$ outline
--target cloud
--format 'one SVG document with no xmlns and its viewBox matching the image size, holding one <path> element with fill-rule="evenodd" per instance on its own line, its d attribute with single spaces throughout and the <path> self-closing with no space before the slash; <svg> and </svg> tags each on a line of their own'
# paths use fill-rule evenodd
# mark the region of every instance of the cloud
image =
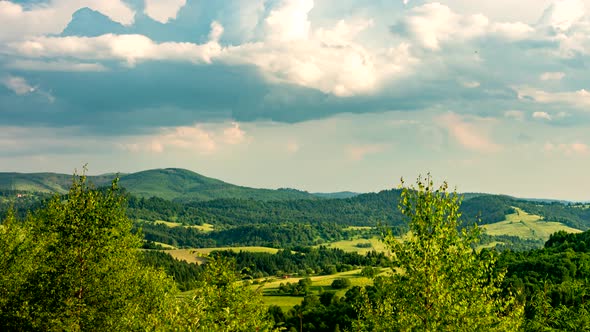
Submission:
<svg viewBox="0 0 590 332">
<path fill-rule="evenodd" d="M 405 35 L 425 48 L 435 51 L 439 51 L 444 43 L 459 43 L 486 36 L 493 36 L 509 40 L 519 40 L 524 39 L 532 35 L 534 28 L 522 22 L 491 22 L 489 18 L 481 14 L 467 15 L 458 14 L 445 5 L 437 2 L 433 2 L 412 8 L 409 14 L 402 18 L 398 23 L 393 25 L 391 29 L 394 33 Z"/>
<path fill-rule="evenodd" d="M 168 23 L 171 19 L 175 19 L 180 9 L 186 4 L 186 0 L 145 0 L 144 13 L 153 19 L 163 24 Z"/>
<path fill-rule="evenodd" d="M 351 145 L 346 148 L 346 152 L 349 159 L 355 161 L 359 161 L 364 160 L 366 156 L 379 153 L 384 151 L 386 147 L 381 144 L 362 144 L 360 145 Z"/>
<path fill-rule="evenodd" d="M 25 8 L 19 4 L 9 1 L 4 0 L 0 2 L 0 22 L 2 22 L 2 29 L 0 29 L 0 41 L 5 40 L 18 40 L 26 36 L 30 36 L 50 34 L 58 34 L 64 29 L 70 20 L 74 12 L 82 8 L 87 7 L 100 12 L 107 16 L 114 21 L 121 23 L 125 25 L 129 25 L 133 23 L 135 13 L 122 0 L 52 0 L 47 3 L 35 4 L 28 6 L 31 8 Z"/>
<path fill-rule="evenodd" d="M 565 31 L 569 29 L 585 16 L 585 7 L 583 1 L 579 0 L 557 0 L 552 3 L 544 12 L 538 23 L 540 25 L 549 27 L 559 31 Z"/>
<path fill-rule="evenodd" d="M 586 144 L 578 142 L 570 143 L 558 143 L 560 144 L 548 142 L 543 146 L 543 151 L 547 153 L 557 152 L 568 156 L 583 155 L 587 155 L 590 151 L 590 147 Z"/>
<path fill-rule="evenodd" d="M 18 55 L 34 58 L 57 58 L 62 57 L 89 60 L 117 60 L 124 61 L 128 66 L 133 66 L 139 61 L 157 60 L 184 61 L 199 63 L 211 63 L 212 58 L 220 54 L 221 48 L 217 41 L 212 40 L 204 44 L 170 42 L 156 43 L 146 36 L 133 34 L 125 35 L 106 34 L 96 37 L 80 37 L 76 36 L 60 37 L 37 37 L 27 41 L 9 44 Z M 211 25 L 214 30 L 218 28 L 215 22 Z"/>
<path fill-rule="evenodd" d="M 239 123 L 235 122 L 232 122 L 232 126 L 223 130 L 223 141 L 227 143 L 228 144 L 232 144 L 232 145 L 241 143 L 245 140 L 246 136 L 246 134 L 240 127 Z"/>
<path fill-rule="evenodd" d="M 536 119 L 542 119 L 551 121 L 552 119 L 551 115 L 546 112 L 541 112 L 537 111 L 532 114 L 532 117 Z"/>
<path fill-rule="evenodd" d="M 565 73 L 561 72 L 546 72 L 540 75 L 540 80 L 545 81 L 553 80 L 557 80 L 557 81 L 561 80 L 566 76 Z"/>
<path fill-rule="evenodd" d="M 482 126 L 478 125 L 486 120 L 477 119 L 473 122 L 468 122 L 462 117 L 454 113 L 448 113 L 438 117 L 439 123 L 448 130 L 450 136 L 454 138 L 460 145 L 470 150 L 481 152 L 495 152 L 500 150 L 501 146 L 497 144 L 490 139 Z"/>
<path fill-rule="evenodd" d="M 517 110 L 510 110 L 503 113 L 506 118 L 510 118 L 521 121 L 524 120 L 524 112 Z"/>
<path fill-rule="evenodd" d="M 523 87 L 519 88 L 516 88 L 519 99 L 529 99 L 538 103 L 549 104 L 555 103 L 568 105 L 586 110 L 590 105 L 590 92 L 584 89 L 575 91 L 561 92 L 549 92 L 529 87 Z"/>
<path fill-rule="evenodd" d="M 228 127 L 224 124 L 213 126 L 213 127 L 202 124 L 195 124 L 191 126 L 187 126 L 167 127 L 158 129 L 156 134 L 150 135 L 140 136 L 130 139 L 128 139 L 126 143 L 118 144 L 121 149 L 131 152 L 146 152 L 161 153 L 171 151 L 189 151 L 204 154 L 211 154 L 226 146 L 236 145 L 247 142 L 250 140 L 237 122 L 232 122 Z"/>
<path fill-rule="evenodd" d="M 22 77 L 9 76 L 4 78 L 2 82 L 4 86 L 11 90 L 18 95 L 24 95 L 32 93 L 36 91 L 36 88 L 28 84 L 26 80 Z"/>
<path fill-rule="evenodd" d="M 272 10 L 265 20 L 265 23 L 267 27 L 269 39 L 280 42 L 290 42 L 300 40 L 305 40 L 308 38 L 311 24 L 308 19 L 308 14 L 314 6 L 314 0 L 284 0 L 278 8 Z"/>
<path fill-rule="evenodd" d="M 475 81 L 464 81 L 462 82 L 461 82 L 464 87 L 472 89 L 475 88 L 479 87 L 481 84 L 479 82 Z"/>
<path fill-rule="evenodd" d="M 54 71 L 59 72 L 100 72 L 108 70 L 107 67 L 99 63 L 82 63 L 62 60 L 54 61 L 21 60 L 15 60 L 5 65 L 9 68 L 30 71 L 46 71 L 50 72 Z"/>
<path fill-rule="evenodd" d="M 270 13 L 265 22 L 267 33 L 263 41 L 223 47 L 218 43 L 224 27 L 219 23 L 213 20 L 208 42 L 203 44 L 184 42 L 156 42 L 146 36 L 138 34 L 107 34 L 95 37 L 70 36 L 66 37 L 35 37 L 23 42 L 13 42 L 8 46 L 15 55 L 31 58 L 73 58 L 85 61 L 119 60 L 133 67 L 137 62 L 161 60 L 200 63 L 209 63 L 216 61 L 230 66 L 241 65 L 255 65 L 269 81 L 293 84 L 340 96 L 349 96 L 372 93 L 379 89 L 385 81 L 402 77 L 409 72 L 417 61 L 410 53 L 410 46 L 404 43 L 386 48 L 368 48 L 357 41 L 357 36 L 372 25 L 371 20 L 338 21 L 333 27 L 312 29 L 306 13 L 312 8 L 313 1 L 285 1 L 280 7 Z"/>
<path fill-rule="evenodd" d="M 395 80 L 410 72 L 418 60 L 410 54 L 409 45 L 404 43 L 383 49 L 372 49 L 364 46 L 354 39 L 371 25 L 371 21 L 364 20 L 349 22 L 341 20 L 331 28 L 319 28 L 313 31 L 306 22 L 299 22 L 306 17 L 297 11 L 293 14 L 298 20 L 275 26 L 275 19 L 270 27 L 271 31 L 268 39 L 263 42 L 249 43 L 230 48 L 222 56 L 220 60 L 230 64 L 255 64 L 270 81 L 291 83 L 343 97 L 373 93 L 380 88 L 385 80 Z M 299 6 L 292 10 L 301 10 Z"/>
<path fill-rule="evenodd" d="M 301 148 L 297 141 L 293 140 L 289 140 L 291 141 L 287 142 L 286 149 L 290 154 L 294 154 L 298 152 L 300 149 Z"/>
<path fill-rule="evenodd" d="M 439 3 L 429 3 L 421 6 L 415 7 L 411 10 L 410 14 L 403 18 L 399 25 L 394 28 L 401 28 L 402 31 L 406 32 L 416 40 L 424 47 L 432 50 L 436 50 L 440 49 L 441 43 L 452 40 L 466 40 L 483 34 L 490 21 L 485 16 L 481 15 L 462 16 L 455 13 L 448 7 Z"/>
</svg>

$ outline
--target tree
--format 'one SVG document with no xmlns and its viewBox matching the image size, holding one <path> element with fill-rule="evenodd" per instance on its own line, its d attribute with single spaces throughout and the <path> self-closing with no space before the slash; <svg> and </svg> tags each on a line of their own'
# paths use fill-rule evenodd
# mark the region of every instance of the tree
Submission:
<svg viewBox="0 0 590 332">
<path fill-rule="evenodd" d="M 47 206 L 34 214 L 25 224 L 17 226 L 11 216 L 6 222 L 0 235 L 0 242 L 4 243 L 13 239 L 12 245 L 0 248 L 3 258 L 2 268 L 17 278 L 0 278 L 0 289 L 8 291 L 10 296 L 19 301 L 0 306 L 2 322 L 17 322 L 26 323 L 18 329 L 53 331 L 59 330 L 78 331 L 92 331 L 152 329 L 161 328 L 169 318 L 166 311 L 173 306 L 174 282 L 162 272 L 142 266 L 137 257 L 141 238 L 131 233 L 132 222 L 126 217 L 123 197 L 118 194 L 116 179 L 108 190 L 95 190 L 88 184 L 86 176 L 74 176 L 73 184 L 65 200 L 58 195 L 48 202 Z"/>
<path fill-rule="evenodd" d="M 461 201 L 456 192 L 449 193 L 446 182 L 436 190 L 430 175 L 426 178 L 418 177 L 417 187 L 403 188 L 399 208 L 409 220 L 409 234 L 403 239 L 397 239 L 389 230 L 384 237 L 384 241 L 392 253 L 395 269 L 390 276 L 376 278 L 370 297 L 366 292 L 354 330 L 389 331 L 407 331 L 411 330 L 430 331 L 461 331 L 496 330 L 513 331 L 519 329 L 522 321 L 522 306 L 509 294 L 503 295 L 499 286 L 505 274 L 495 272 L 496 255 L 491 251 L 477 252 L 474 246 L 482 233 L 477 226 L 458 229 L 461 224 L 459 209 Z"/>
<path fill-rule="evenodd" d="M 187 303 L 192 312 L 190 315 L 185 315 L 188 319 L 188 324 L 182 324 L 183 328 L 198 331 L 261 331 L 272 331 L 274 323 L 272 317 L 263 303 L 260 292 L 243 284 L 235 265 L 235 260 L 222 257 L 210 259 L 194 293 L 192 300 Z"/>
<path fill-rule="evenodd" d="M 0 226 L 0 272 L 0 315 L 0 330 L 29 330 L 31 327 L 25 310 L 22 310 L 25 299 L 23 295 L 27 292 L 27 279 L 37 265 L 37 258 L 41 252 L 40 239 L 34 239 L 30 234 L 30 225 L 17 221 L 13 210 L 11 208 Z"/>
<path fill-rule="evenodd" d="M 351 283 L 349 279 L 347 278 L 336 278 L 338 279 L 334 279 L 331 285 L 332 288 L 335 289 L 343 289 L 347 288 L 351 286 Z"/>
</svg>

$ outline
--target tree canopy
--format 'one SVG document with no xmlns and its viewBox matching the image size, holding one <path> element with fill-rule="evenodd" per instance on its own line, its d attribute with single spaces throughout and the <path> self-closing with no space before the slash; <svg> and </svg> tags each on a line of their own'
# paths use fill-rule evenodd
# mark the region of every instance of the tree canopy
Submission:
<svg viewBox="0 0 590 332">
<path fill-rule="evenodd" d="M 360 309 L 361 315 L 354 329 L 370 331 L 439 331 L 444 330 L 457 331 L 493 330 L 514 331 L 520 327 L 522 314 L 522 308 L 510 294 L 503 294 L 500 287 L 504 274 L 495 272 L 496 256 L 490 251 L 478 253 L 474 247 L 480 237 L 480 230 L 477 226 L 460 228 L 460 197 L 455 193 L 449 192 L 446 182 L 436 189 L 429 175 L 425 178 L 418 178 L 416 187 L 404 187 L 399 205 L 400 211 L 408 218 L 410 233 L 403 238 L 396 237 L 390 232 L 385 233 L 384 240 L 391 251 L 395 268 L 389 276 L 376 278 L 372 293 L 367 295 Z"/>
</svg>

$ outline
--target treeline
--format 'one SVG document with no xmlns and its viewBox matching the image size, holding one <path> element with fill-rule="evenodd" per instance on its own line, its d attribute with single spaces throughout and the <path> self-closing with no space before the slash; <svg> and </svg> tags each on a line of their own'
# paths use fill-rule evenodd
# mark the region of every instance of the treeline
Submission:
<svg viewBox="0 0 590 332">
<path fill-rule="evenodd" d="M 204 232 L 192 227 L 169 227 L 163 224 L 144 222 L 135 224 L 136 230 L 141 230 L 146 240 L 164 243 L 177 247 L 190 247 L 197 248 L 231 246 L 265 246 L 277 248 L 287 248 L 299 245 L 310 246 L 332 241 L 336 241 L 348 238 L 352 232 L 344 230 L 341 226 L 334 224 L 317 223 L 313 225 L 297 223 L 292 223 L 280 225 L 274 224 L 252 224 L 208 232 Z"/>
<path fill-rule="evenodd" d="M 116 183 L 109 190 L 95 190 L 88 186 L 85 175 L 74 180 L 66 201 L 56 195 L 43 207 L 20 221 L 10 209 L 2 222 L 0 231 L 0 331 L 171 331 L 175 330 L 198 331 L 272 331 L 274 323 L 262 303 L 260 293 L 241 284 L 241 278 L 232 261 L 223 259 L 211 259 L 194 280 L 193 297 L 181 297 L 171 277 L 165 274 L 162 268 L 180 270 L 181 263 L 153 268 L 149 264 L 162 265 L 166 259 L 153 255 L 140 257 L 141 238 L 131 232 L 132 223 L 126 216 L 122 196 L 118 194 Z M 194 271 L 190 268 L 186 271 L 188 280 Z"/>
<path fill-rule="evenodd" d="M 365 255 L 361 255 L 355 252 L 346 252 L 340 249 L 332 248 L 328 248 L 321 246 L 318 248 L 300 247 L 294 248 L 299 251 L 281 250 L 275 254 L 241 251 L 237 252 L 228 250 L 220 251 L 213 251 L 209 256 L 216 257 L 223 257 L 235 259 L 237 266 L 243 274 L 248 275 L 253 278 L 259 278 L 269 276 L 279 276 L 295 274 L 299 276 L 306 276 L 316 274 L 323 274 L 327 275 L 347 271 L 365 266 L 389 266 L 390 262 L 384 253 L 372 251 Z"/>
<path fill-rule="evenodd" d="M 140 252 L 139 259 L 144 266 L 152 267 L 158 269 L 163 269 L 167 274 L 173 278 L 177 286 L 180 291 L 186 291 L 194 289 L 198 286 L 198 281 L 204 269 L 197 264 L 179 260 L 172 257 L 168 254 L 164 252 L 155 250 L 144 250 Z"/>
<path fill-rule="evenodd" d="M 407 232 L 407 221 L 396 207 L 400 194 L 400 190 L 386 190 L 378 193 L 363 194 L 347 199 L 305 199 L 282 201 L 261 201 L 229 198 L 206 201 L 182 203 L 155 197 L 141 199 L 125 192 L 128 216 L 137 222 L 136 229 L 141 228 L 147 239 L 180 247 L 207 247 L 255 245 L 282 248 L 299 244 L 309 246 L 356 237 L 370 237 L 380 235 L 382 226 L 394 229 L 398 235 Z M 565 204 L 554 202 L 526 201 L 498 195 L 469 195 L 460 207 L 462 226 L 470 225 L 474 223 L 487 224 L 504 220 L 506 215 L 515 212 L 514 206 L 531 213 L 540 215 L 546 220 L 560 221 L 571 227 L 586 230 L 590 224 L 590 209 L 583 205 Z M 0 199 L 0 216 L 4 215 L 12 204 L 19 217 L 24 217 L 27 212 L 42 207 L 48 196 L 31 194 L 20 198 Z M 212 224 L 215 231 L 206 233 L 190 227 L 169 228 L 152 222 L 157 220 L 174 221 L 186 226 Z M 514 239 L 505 239 L 502 249 L 507 248 L 525 250 L 535 246 L 539 247 L 541 243 L 527 243 Z M 372 229 L 352 230 L 349 226 L 368 226 Z M 61 199 L 67 199 L 67 195 L 63 195 Z"/>
<path fill-rule="evenodd" d="M 561 231 L 552 235 L 542 249 L 521 252 L 505 251 L 500 256 L 498 268 L 507 270 L 504 286 L 506 290 L 519 294 L 520 300 L 526 303 L 525 314 L 527 329 L 537 330 L 541 327 L 547 327 L 557 330 L 580 331 L 590 330 L 590 231 L 577 234 L 572 234 Z"/>
</svg>

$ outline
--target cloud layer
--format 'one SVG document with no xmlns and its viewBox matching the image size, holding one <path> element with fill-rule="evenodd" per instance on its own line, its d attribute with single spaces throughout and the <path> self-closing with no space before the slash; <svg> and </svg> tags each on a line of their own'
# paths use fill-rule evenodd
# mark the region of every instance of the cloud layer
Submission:
<svg viewBox="0 0 590 332">
<path fill-rule="evenodd" d="M 481 180 L 476 171 L 494 164 L 498 170 L 520 155 L 534 165 L 541 159 L 551 176 L 533 172 L 525 175 L 553 179 L 554 187 L 570 179 L 556 170 L 567 166 L 562 158 L 575 159 L 577 167 L 589 167 L 590 87 L 587 80 L 590 55 L 590 0 L 538 0 L 478 2 L 464 0 L 368 2 L 364 1 L 264 0 L 216 1 L 178 0 L 77 0 L 15 1 L 1 0 L 0 5 L 0 83 L 1 145 L 0 162 L 9 166 L 41 156 L 61 165 L 88 157 L 92 152 L 121 155 L 123 165 L 156 166 L 157 160 L 204 165 L 207 170 L 226 169 L 222 175 L 233 174 L 223 163 L 244 165 L 244 169 L 256 173 L 258 159 L 274 167 L 314 178 L 315 183 L 334 184 L 350 178 L 353 171 L 369 171 L 376 175 L 373 184 L 427 165 L 452 175 L 458 167 L 469 184 Z M 325 171 L 325 179 L 311 176 L 314 168 L 336 168 L 346 164 L 338 179 Z M 279 182 L 281 173 L 265 171 L 265 175 Z M 493 181 L 482 181 L 482 186 L 500 190 Z M 48 155 L 35 146 L 34 141 L 43 141 Z M 507 167 L 497 177 L 512 175 Z M 62 138 L 47 139 L 52 131 Z"/>
</svg>

